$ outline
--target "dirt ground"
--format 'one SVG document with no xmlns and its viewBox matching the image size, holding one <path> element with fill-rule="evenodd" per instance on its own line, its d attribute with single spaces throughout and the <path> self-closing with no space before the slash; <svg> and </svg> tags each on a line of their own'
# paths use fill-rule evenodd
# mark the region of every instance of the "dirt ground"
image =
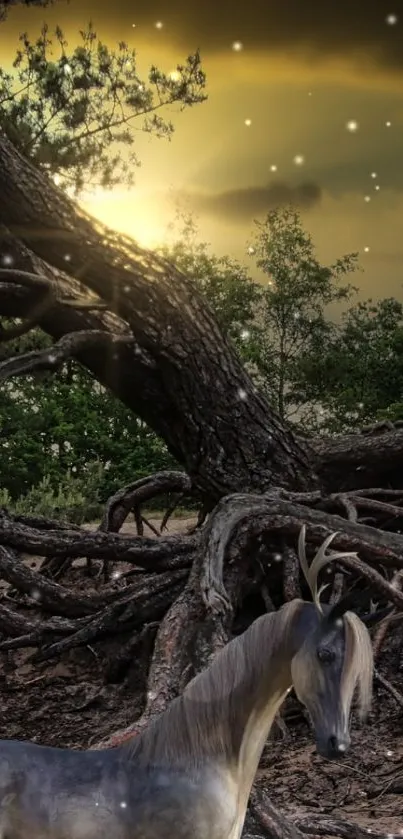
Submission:
<svg viewBox="0 0 403 839">
<path fill-rule="evenodd" d="M 308 726 L 303 723 L 291 725 L 285 739 L 275 737 L 266 747 L 258 774 L 258 784 L 265 788 L 273 803 L 290 817 L 321 813 L 348 819 L 374 831 L 403 833 L 403 710 L 383 687 L 375 682 L 374 703 L 368 724 L 352 730 L 353 744 L 345 761 L 338 763 L 326 761 L 316 755 Z M 59 661 L 35 665 L 29 662 L 33 649 L 0 654 L 0 738 L 17 738 L 54 746 L 85 748 L 107 736 L 112 731 L 131 723 L 141 713 L 146 674 L 142 661 L 134 661 L 124 684 L 105 684 L 104 675 L 107 662 L 113 661 L 117 651 L 126 638 L 119 638 L 67 653 Z M 381 673 L 403 692 L 403 630 L 401 624 L 391 637 L 379 665 Z M 101 584 L 85 576 L 82 562 L 77 562 L 63 582 L 89 592 Z M 184 532 L 194 521 L 190 519 L 172 519 L 168 528 L 169 532 Z M 135 532 L 132 524 L 123 527 L 123 532 Z M 28 564 L 38 566 L 31 557 Z"/>
</svg>

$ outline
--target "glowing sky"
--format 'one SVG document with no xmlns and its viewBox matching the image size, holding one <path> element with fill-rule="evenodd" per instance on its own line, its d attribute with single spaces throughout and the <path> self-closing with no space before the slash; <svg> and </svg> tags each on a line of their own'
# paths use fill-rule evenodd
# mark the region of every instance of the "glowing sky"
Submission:
<svg viewBox="0 0 403 839">
<path fill-rule="evenodd" d="M 111 45 L 121 39 L 136 47 L 142 71 L 153 63 L 168 71 L 199 46 L 207 74 L 209 101 L 181 114 L 169 114 L 177 129 L 171 143 L 141 135 L 136 148 L 143 165 L 136 175 L 136 188 L 130 193 L 119 189 L 112 195 L 98 194 L 87 208 L 108 223 L 150 244 L 164 236 L 175 209 L 175 195 L 180 194 L 185 207 L 196 212 L 203 237 L 211 242 L 215 251 L 244 258 L 254 218 L 260 218 L 278 201 L 298 200 L 306 227 L 313 235 L 319 258 L 328 262 L 347 252 L 358 251 L 364 272 L 353 278 L 365 298 L 393 295 L 403 300 L 403 96 L 403 2 L 378 0 L 309 0 L 251 0 L 244 2 L 217 0 L 186 4 L 185 0 L 113 0 L 71 0 L 70 4 L 58 3 L 50 10 L 13 8 L 7 23 L 0 26 L 0 56 L 12 57 L 20 30 L 35 35 L 42 21 L 61 24 L 71 45 L 91 17 L 99 36 Z"/>
</svg>

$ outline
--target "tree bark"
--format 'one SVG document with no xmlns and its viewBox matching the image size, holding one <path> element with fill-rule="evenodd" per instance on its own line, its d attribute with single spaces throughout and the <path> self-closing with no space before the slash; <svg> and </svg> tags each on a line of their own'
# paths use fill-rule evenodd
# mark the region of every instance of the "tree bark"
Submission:
<svg viewBox="0 0 403 839">
<path fill-rule="evenodd" d="M 23 245 L 52 268 L 40 265 L 50 279 L 62 283 L 72 297 L 74 287 L 65 270 L 106 303 L 113 318 L 97 313 L 75 312 L 69 306 L 55 305 L 41 318 L 41 326 L 55 338 L 78 328 L 96 328 L 103 323 L 109 330 L 118 316 L 117 328 L 135 336 L 137 345 L 112 352 L 115 357 L 93 350 L 80 353 L 78 358 L 130 408 L 145 420 L 166 442 L 170 451 L 185 468 L 195 484 L 214 500 L 229 492 L 249 489 L 259 491 L 278 485 L 303 490 L 317 485 L 308 444 L 301 445 L 288 427 L 257 392 L 231 348 L 221 334 L 207 305 L 188 279 L 169 262 L 141 249 L 132 241 L 109 230 L 85 214 L 42 173 L 20 155 L 4 135 L 0 134 L 0 224 L 4 225 L 2 251 L 13 247 L 12 237 L 17 237 Z M 38 270 L 38 264 L 25 249 L 25 260 L 31 263 L 31 269 Z M 10 295 L 8 287 L 7 306 L 10 313 Z"/>
<path fill-rule="evenodd" d="M 403 447 L 403 430 L 400 428 L 373 435 L 353 434 L 337 437 L 316 439 L 310 442 L 315 455 L 315 464 L 323 487 L 328 491 L 350 491 L 355 489 L 375 487 L 391 487 L 399 489 L 402 485 Z"/>
</svg>

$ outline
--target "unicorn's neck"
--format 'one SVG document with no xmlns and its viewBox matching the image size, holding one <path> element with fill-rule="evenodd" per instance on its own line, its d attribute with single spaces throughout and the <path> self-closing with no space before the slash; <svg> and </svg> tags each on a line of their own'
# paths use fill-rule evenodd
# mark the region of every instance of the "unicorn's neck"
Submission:
<svg viewBox="0 0 403 839">
<path fill-rule="evenodd" d="M 265 616 L 254 623 L 245 635 L 245 655 L 249 654 L 251 666 L 249 684 L 245 681 L 243 711 L 241 702 L 238 706 L 238 719 L 234 723 L 239 725 L 239 746 L 233 751 L 232 776 L 236 782 L 238 819 L 234 831 L 233 839 L 237 839 L 241 836 L 249 797 L 264 747 L 270 732 L 275 717 L 292 685 L 291 670 L 291 661 L 295 645 L 293 618 L 299 603 L 296 601 L 274 615 Z"/>
<path fill-rule="evenodd" d="M 245 637 L 245 654 L 255 658 L 250 673 L 249 684 L 245 684 L 243 707 L 239 703 L 239 747 L 233 756 L 236 760 L 235 765 L 241 795 L 245 798 L 245 808 L 262 753 L 275 717 L 292 684 L 291 674 L 292 636 L 284 622 L 284 612 L 265 616 L 254 623 L 250 629 L 251 638 Z"/>
<path fill-rule="evenodd" d="M 162 761 L 172 766 L 192 767 L 216 763 L 232 773 L 238 785 L 249 794 L 265 742 L 276 714 L 291 684 L 291 668 L 292 631 L 294 602 L 274 614 L 266 615 L 256 620 L 243 635 L 233 640 L 217 654 L 210 666 L 191 681 L 182 695 L 139 737 L 134 740 L 132 757 L 155 763 Z"/>
<path fill-rule="evenodd" d="M 224 754 L 227 764 L 237 765 L 246 761 L 246 754 L 254 754 L 256 758 L 256 768 L 273 721 L 287 691 L 291 685 L 291 659 L 293 652 L 293 616 L 299 601 L 295 601 L 276 613 L 265 615 L 255 621 L 244 634 L 230 642 L 215 658 L 210 666 L 189 684 L 183 695 L 184 702 L 189 704 L 190 714 L 194 720 L 199 720 L 206 751 L 210 742 L 218 757 Z"/>
</svg>

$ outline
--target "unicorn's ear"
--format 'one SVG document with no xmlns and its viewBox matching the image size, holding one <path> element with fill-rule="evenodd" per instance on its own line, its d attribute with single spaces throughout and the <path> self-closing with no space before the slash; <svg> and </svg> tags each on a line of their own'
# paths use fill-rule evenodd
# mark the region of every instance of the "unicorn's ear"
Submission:
<svg viewBox="0 0 403 839">
<path fill-rule="evenodd" d="M 395 607 L 393 606 L 389 606 L 379 610 L 372 612 L 365 614 L 367 615 L 360 616 L 361 620 L 368 626 L 373 626 L 375 625 L 390 615 L 394 611 Z"/>
<path fill-rule="evenodd" d="M 329 622 L 333 622 L 341 618 L 346 611 L 352 610 L 359 605 L 363 598 L 363 594 L 354 589 L 352 589 L 345 594 L 340 600 L 333 605 L 330 611 L 327 615 L 327 619 Z"/>
<path fill-rule="evenodd" d="M 368 608 L 371 595 L 375 592 L 370 588 L 360 592 L 356 589 L 352 589 L 345 594 L 331 609 L 327 616 L 328 622 L 333 622 L 342 617 L 345 612 L 350 610 L 354 611 L 359 607 Z M 363 623 L 370 627 L 375 625 L 390 615 L 396 608 L 392 605 L 376 611 L 371 611 L 359 616 Z"/>
</svg>

